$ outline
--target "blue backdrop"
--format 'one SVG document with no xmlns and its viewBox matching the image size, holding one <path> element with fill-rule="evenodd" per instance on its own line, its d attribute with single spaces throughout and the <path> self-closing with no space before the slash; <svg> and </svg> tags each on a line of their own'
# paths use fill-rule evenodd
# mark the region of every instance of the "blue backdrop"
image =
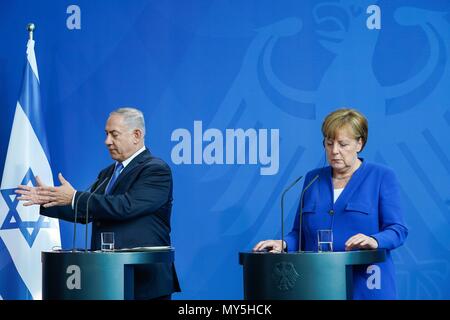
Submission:
<svg viewBox="0 0 450 320">
<path fill-rule="evenodd" d="M 409 236 L 404 246 L 394 251 L 399 297 L 405 299 L 450 299 L 450 138 L 450 2 L 446 0 L 350 1 L 271 1 L 257 0 L 235 1 L 156 1 L 145 0 L 5 1 L 0 2 L 0 171 L 4 162 L 25 60 L 26 26 L 30 21 L 36 24 L 35 41 L 40 75 L 42 102 L 54 179 L 60 171 L 76 188 L 84 189 L 94 180 L 99 170 L 111 163 L 104 141 L 104 123 L 110 111 L 120 106 L 135 106 L 143 110 L 147 121 L 146 145 L 172 167 L 174 179 L 173 244 L 176 248 L 176 263 L 183 291 L 175 298 L 190 299 L 242 299 L 242 271 L 238 263 L 238 251 L 249 250 L 259 239 L 280 238 L 280 194 L 284 187 L 298 176 L 325 163 L 320 127 L 325 114 L 339 107 L 354 107 L 368 116 L 370 129 L 368 144 L 362 156 L 369 160 L 389 165 L 397 172 L 402 188 Z M 299 186 L 288 194 L 286 205 L 287 229 L 292 226 L 300 190 Z M 242 128 L 248 136 L 248 145 L 234 148 L 229 135 L 238 133 Z M 71 247 L 72 225 L 61 221 L 62 246 Z M 84 246 L 83 233 L 80 229 L 79 245 Z"/>
</svg>

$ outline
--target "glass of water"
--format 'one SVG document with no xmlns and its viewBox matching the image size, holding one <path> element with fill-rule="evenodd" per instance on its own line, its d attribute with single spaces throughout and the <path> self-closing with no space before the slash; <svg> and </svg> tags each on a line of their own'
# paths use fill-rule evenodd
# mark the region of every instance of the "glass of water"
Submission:
<svg viewBox="0 0 450 320">
<path fill-rule="evenodd" d="M 333 234 L 332 230 L 319 230 L 317 231 L 318 241 L 318 252 L 333 252 Z"/>
<path fill-rule="evenodd" d="M 112 232 L 102 232 L 101 235 L 101 251 L 113 251 L 114 249 L 114 233 Z"/>
</svg>

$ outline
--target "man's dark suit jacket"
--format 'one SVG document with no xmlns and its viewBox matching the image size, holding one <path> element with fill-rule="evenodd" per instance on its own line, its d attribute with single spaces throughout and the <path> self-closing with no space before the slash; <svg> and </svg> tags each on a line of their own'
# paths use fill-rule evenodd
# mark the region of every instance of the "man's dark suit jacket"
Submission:
<svg viewBox="0 0 450 320">
<path fill-rule="evenodd" d="M 91 248 L 95 250 L 100 249 L 100 232 L 115 232 L 115 248 L 127 248 L 145 246 L 171 246 L 170 233 L 171 229 L 170 224 L 172 201 L 172 176 L 170 168 L 164 161 L 155 157 L 146 149 L 132 160 L 123 170 L 108 195 L 103 194 L 114 170 L 115 164 L 110 165 L 99 173 L 97 182 L 92 186 L 91 191 L 97 190 L 94 194 L 90 192 L 76 192 L 74 204 L 77 202 L 79 222 L 85 222 L 87 201 L 90 195 L 89 206 L 89 221 L 92 221 L 92 235 Z M 151 299 L 171 294 L 180 291 L 177 275 L 173 264 L 154 264 L 135 267 L 135 276 L 134 291 L 136 299 Z M 74 211 L 71 206 L 64 206 L 47 208 L 41 207 L 41 214 L 70 221 L 74 221 Z"/>
</svg>

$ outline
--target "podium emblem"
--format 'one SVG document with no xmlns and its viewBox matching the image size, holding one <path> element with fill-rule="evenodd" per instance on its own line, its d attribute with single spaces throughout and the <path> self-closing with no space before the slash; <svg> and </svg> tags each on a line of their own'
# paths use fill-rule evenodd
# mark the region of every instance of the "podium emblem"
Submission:
<svg viewBox="0 0 450 320">
<path fill-rule="evenodd" d="M 75 290 L 73 289 L 80 290 L 81 288 L 81 268 L 77 265 L 68 265 L 66 273 L 69 274 L 69 275 L 66 282 L 66 285 L 69 290 Z"/>
<path fill-rule="evenodd" d="M 278 290 L 285 291 L 291 290 L 294 286 L 297 280 L 301 276 L 297 272 L 294 266 L 291 262 L 279 262 L 273 267 L 272 272 L 272 279 L 276 282 Z"/>
</svg>

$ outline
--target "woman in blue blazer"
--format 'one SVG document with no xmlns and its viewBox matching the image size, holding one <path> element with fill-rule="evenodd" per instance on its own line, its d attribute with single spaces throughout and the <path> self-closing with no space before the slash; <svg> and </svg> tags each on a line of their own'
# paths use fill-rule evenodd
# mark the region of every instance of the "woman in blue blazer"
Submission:
<svg viewBox="0 0 450 320">
<path fill-rule="evenodd" d="M 353 299 L 396 299 L 395 272 L 390 251 L 402 245 L 407 236 L 408 231 L 404 223 L 399 184 L 393 171 L 386 167 L 368 162 L 358 156 L 366 144 L 368 135 L 368 125 L 364 115 L 353 109 L 340 109 L 328 115 L 323 122 L 322 129 L 327 158 L 329 166 L 311 171 L 306 176 L 304 184 L 304 193 L 303 202 L 299 207 L 292 231 L 287 235 L 282 250 L 297 251 L 299 246 L 299 213 L 301 205 L 303 210 L 301 249 L 305 251 L 318 251 L 317 230 L 329 229 L 333 230 L 333 251 L 340 251 L 374 249 L 387 249 L 387 258 L 385 262 L 372 265 L 354 266 L 353 271 Z M 281 252 L 281 240 L 266 240 L 260 242 L 254 247 L 255 251 L 267 249 L 273 252 Z M 311 183 L 310 188 L 305 189 Z"/>
</svg>

